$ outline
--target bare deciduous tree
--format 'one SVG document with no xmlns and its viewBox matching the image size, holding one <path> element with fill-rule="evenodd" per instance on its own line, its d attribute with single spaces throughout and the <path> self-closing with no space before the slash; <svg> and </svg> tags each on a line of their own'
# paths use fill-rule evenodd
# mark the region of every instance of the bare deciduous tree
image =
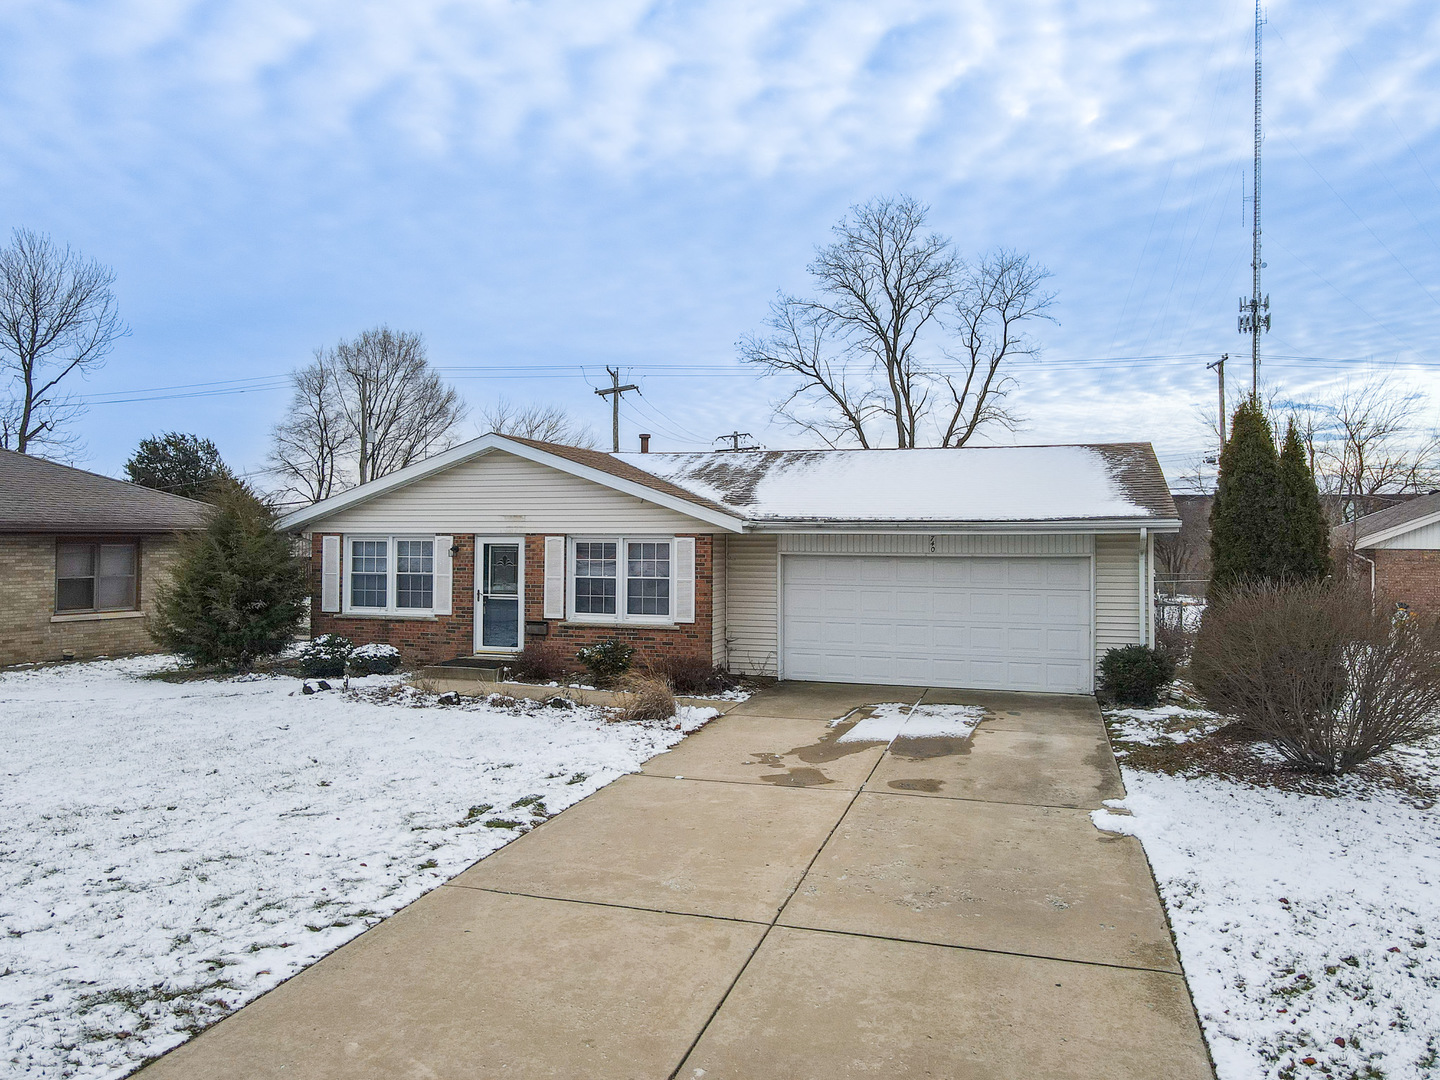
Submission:
<svg viewBox="0 0 1440 1080">
<path fill-rule="evenodd" d="M 311 365 L 292 373 L 292 400 L 285 418 L 274 430 L 269 458 L 271 471 L 282 480 L 285 492 L 313 502 L 329 497 L 337 488 L 347 486 L 341 476 L 342 460 L 351 448 L 354 437 L 340 403 L 340 389 L 325 358 L 324 350 L 317 350 Z"/>
<path fill-rule="evenodd" d="M 314 500 L 353 485 L 371 482 L 455 443 L 454 429 L 466 411 L 457 393 L 428 365 L 421 336 L 380 326 L 327 350 L 317 350 L 312 364 L 294 374 L 294 394 L 288 416 L 275 429 L 271 455 L 271 469 L 288 481 L 291 489 Z"/>
<path fill-rule="evenodd" d="M 741 339 L 740 357 L 772 374 L 799 380 L 775 408 L 781 416 L 833 446 L 848 442 L 870 449 L 893 438 L 900 449 L 925 445 L 962 446 L 987 426 L 1015 427 L 1018 421 L 1003 402 L 1012 385 L 1005 366 L 1016 357 L 1037 355 L 1037 348 L 1026 335 L 1027 323 L 1044 318 L 1054 298 L 1040 288 L 1048 273 L 1021 254 L 1001 250 L 972 265 L 959 258 L 949 238 L 923 231 L 928 208 L 906 196 L 858 205 L 834 228 L 835 240 L 819 249 L 808 269 L 818 288 L 813 299 L 783 295 L 772 304 L 766 332 Z"/>
<path fill-rule="evenodd" d="M 1418 419 L 1426 409 L 1425 395 L 1400 388 L 1386 377 L 1344 387 L 1336 397 L 1309 405 L 1310 422 L 1302 425 L 1318 477 L 1326 490 L 1341 497 L 1345 519 L 1353 518 L 1361 510 L 1363 497 L 1386 493 L 1420 492 L 1430 489 L 1440 472 L 1440 439 L 1419 430 Z"/>
<path fill-rule="evenodd" d="M 521 406 L 500 397 L 492 407 L 481 411 L 479 427 L 482 432 L 490 432 L 590 449 L 595 447 L 596 439 L 592 431 L 558 405 L 534 403 Z"/>
<path fill-rule="evenodd" d="M 57 247 L 47 235 L 17 228 L 8 247 L 0 251 L 0 367 L 13 377 L 0 399 L 0 447 L 30 453 L 38 449 L 64 447 L 70 440 L 62 428 L 82 410 L 62 385 L 69 376 L 100 366 L 115 341 L 128 332 L 119 318 L 113 290 L 114 271 L 67 248 Z"/>
</svg>

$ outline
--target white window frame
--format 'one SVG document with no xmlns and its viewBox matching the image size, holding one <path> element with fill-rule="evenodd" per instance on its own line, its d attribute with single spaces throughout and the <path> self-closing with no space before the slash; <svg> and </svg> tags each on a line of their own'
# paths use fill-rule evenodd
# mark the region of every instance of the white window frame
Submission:
<svg viewBox="0 0 1440 1080">
<path fill-rule="evenodd" d="M 676 540 L 675 536 L 637 535 L 584 535 L 569 537 L 567 541 L 566 584 L 568 621 L 577 623 L 610 624 L 624 623 L 657 626 L 678 625 L 675 620 L 676 596 Z M 628 543 L 666 543 L 669 549 L 669 615 L 628 615 Z M 616 614 L 580 613 L 576 607 L 576 545 L 580 543 L 615 543 L 617 548 Z"/>
<path fill-rule="evenodd" d="M 342 538 L 341 561 L 341 573 L 343 588 L 342 613 L 347 615 L 422 618 L 434 618 L 435 559 L 439 556 L 434 550 L 435 534 L 367 534 L 344 534 Z M 432 606 L 428 608 L 401 608 L 396 606 L 397 592 L 397 541 L 419 541 L 432 543 Z M 352 602 L 353 562 L 353 542 L 383 541 L 387 543 L 386 572 L 387 576 L 386 607 L 355 606 Z"/>
</svg>

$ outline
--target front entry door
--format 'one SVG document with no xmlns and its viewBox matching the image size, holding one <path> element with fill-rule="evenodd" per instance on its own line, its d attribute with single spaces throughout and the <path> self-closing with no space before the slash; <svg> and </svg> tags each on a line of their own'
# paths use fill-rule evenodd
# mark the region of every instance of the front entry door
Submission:
<svg viewBox="0 0 1440 1080">
<path fill-rule="evenodd" d="M 518 650 L 521 645 L 521 550 L 518 541 L 481 541 L 477 544 L 480 571 L 476 602 L 476 650 Z"/>
</svg>

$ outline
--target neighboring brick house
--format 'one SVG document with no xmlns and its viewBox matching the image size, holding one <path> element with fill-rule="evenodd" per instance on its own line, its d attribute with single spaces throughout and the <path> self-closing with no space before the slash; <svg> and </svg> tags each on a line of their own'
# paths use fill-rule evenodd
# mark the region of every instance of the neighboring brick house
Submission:
<svg viewBox="0 0 1440 1080">
<path fill-rule="evenodd" d="M 1375 596 L 1418 613 L 1440 615 L 1440 492 L 1421 496 L 1360 518 L 1333 530 L 1336 543 L 1351 561 L 1362 578 L 1368 576 Z"/>
<path fill-rule="evenodd" d="M 558 642 L 567 650 L 612 637 L 628 642 L 644 657 L 688 656 L 739 672 L 790 678 L 1086 693 L 1092 689 L 1096 659 L 1113 646 L 1153 641 L 1154 537 L 1181 524 L 1149 444 L 906 450 L 613 454 L 490 434 L 286 516 L 280 526 L 309 537 L 313 566 L 312 631 L 398 646 L 406 662 L 424 665 L 471 655 L 501 661 L 529 645 Z"/>
<path fill-rule="evenodd" d="M 122 655 L 156 651 L 146 628 L 157 586 L 169 577 L 180 533 L 203 527 L 208 508 L 205 504 L 18 453 L 0 450 L 0 666 L 106 655 Z"/>
</svg>

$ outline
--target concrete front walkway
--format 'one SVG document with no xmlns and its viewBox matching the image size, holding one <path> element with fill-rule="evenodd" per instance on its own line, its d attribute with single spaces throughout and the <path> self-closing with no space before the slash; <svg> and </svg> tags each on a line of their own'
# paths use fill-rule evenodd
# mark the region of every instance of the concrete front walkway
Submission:
<svg viewBox="0 0 1440 1080">
<path fill-rule="evenodd" d="M 143 1071 L 143 1080 L 538 1077 L 745 1080 L 895 1076 L 1013 1080 L 1207 1080 L 1213 1076 L 1156 892 L 1138 840 L 1096 831 L 1087 812 L 1123 791 L 1093 699 L 883 687 L 788 683 L 758 695 L 682 743 L 501 850 Z M 841 744 L 835 739 L 872 703 L 923 701 L 982 705 L 986 716 L 971 738 Z"/>
</svg>

